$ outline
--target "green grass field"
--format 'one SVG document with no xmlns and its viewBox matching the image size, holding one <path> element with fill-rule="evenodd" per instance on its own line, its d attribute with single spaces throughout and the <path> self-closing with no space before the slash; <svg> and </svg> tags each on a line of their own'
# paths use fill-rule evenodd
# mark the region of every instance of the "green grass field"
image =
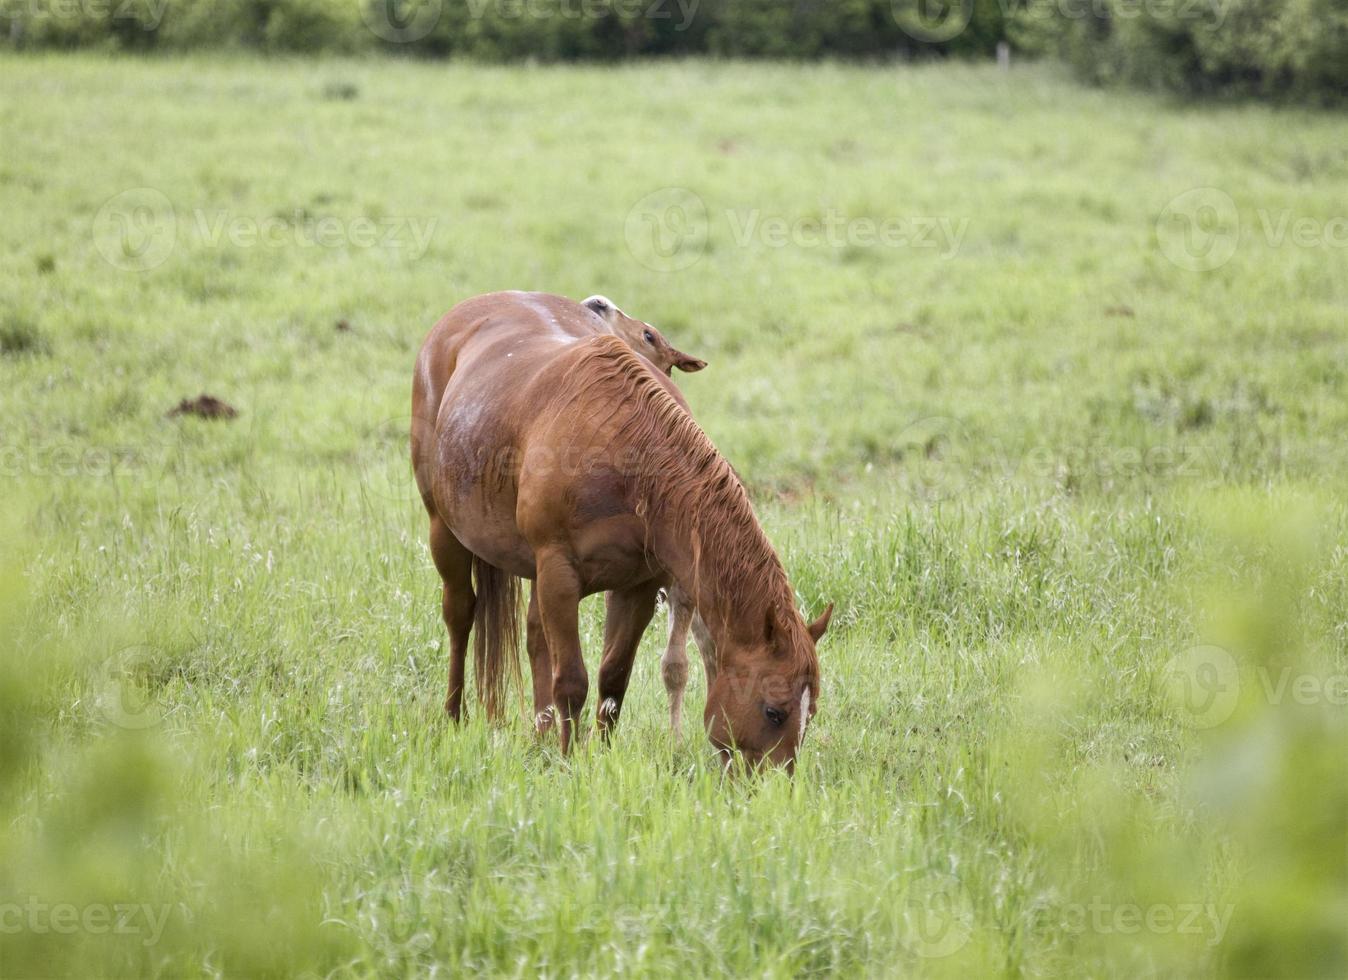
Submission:
<svg viewBox="0 0 1348 980">
<path fill-rule="evenodd" d="M 494 68 L 390 61 L 112 60 L 83 56 L 0 60 L 0 491 L 5 499 L 0 617 L 0 976 L 686 975 L 1340 977 L 1348 973 L 1348 458 L 1348 160 L 1342 116 L 1250 107 L 1195 107 L 1077 87 L 1050 68 L 778 66 L 694 63 L 602 68 Z M 609 296 L 711 366 L 679 380 L 703 426 L 741 472 L 807 610 L 839 605 L 821 652 L 822 699 L 795 777 L 723 783 L 701 730 L 701 669 L 693 670 L 685 737 L 670 737 L 659 667 L 663 614 L 643 645 L 617 743 L 563 758 L 519 717 L 505 729 L 443 722 L 446 637 L 405 450 L 411 367 L 422 336 L 459 299 L 502 287 Z M 180 399 L 207 391 L 239 409 L 233 421 L 166 417 Z M 600 599 L 586 602 L 586 649 L 598 647 Z"/>
</svg>

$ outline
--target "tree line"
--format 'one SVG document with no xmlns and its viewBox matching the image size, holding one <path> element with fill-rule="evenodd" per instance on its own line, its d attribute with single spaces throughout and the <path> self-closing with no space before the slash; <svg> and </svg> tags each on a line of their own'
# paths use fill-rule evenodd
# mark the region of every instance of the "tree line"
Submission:
<svg viewBox="0 0 1348 980">
<path fill-rule="evenodd" d="M 1061 57 L 1084 79 L 1097 84 L 1124 83 L 1185 93 L 1335 101 L 1348 94 L 1348 6 L 1341 0 L 0 0 L 0 46 L 19 49 L 86 48 L 147 52 L 231 48 L 277 53 L 385 53 L 427 58 L 458 57 L 491 60 L 593 61 L 683 55 L 787 59 L 856 59 L 989 58 L 1002 45 L 1020 57 Z"/>
</svg>

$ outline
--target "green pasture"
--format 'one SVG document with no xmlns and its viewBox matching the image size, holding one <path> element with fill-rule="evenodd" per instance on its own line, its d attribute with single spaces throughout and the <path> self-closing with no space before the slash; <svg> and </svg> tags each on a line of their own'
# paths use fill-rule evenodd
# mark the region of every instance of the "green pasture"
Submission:
<svg viewBox="0 0 1348 980">
<path fill-rule="evenodd" d="M 1050 67 L 851 67 L 692 61 L 617 67 L 489 67 L 394 60 L 117 59 L 49 55 L 0 62 L 0 976 L 842 976 L 1341 977 L 1348 973 L 1348 153 L 1343 115 L 1236 105 L 1202 107 L 1079 87 Z M 502 287 L 609 296 L 711 366 L 678 379 L 697 417 L 744 478 L 808 612 L 838 604 L 820 655 L 824 689 L 795 777 L 723 782 L 701 731 L 702 671 L 694 668 L 684 737 L 670 737 L 659 667 L 663 614 L 643 645 L 616 743 L 567 758 L 533 739 L 523 707 L 505 728 L 443 721 L 446 636 L 405 451 L 413 358 L 430 324 L 461 298 Z M 167 415 L 179 400 L 206 392 L 238 409 L 228 421 Z M 598 647 L 601 604 L 586 602 L 586 648 Z"/>
</svg>

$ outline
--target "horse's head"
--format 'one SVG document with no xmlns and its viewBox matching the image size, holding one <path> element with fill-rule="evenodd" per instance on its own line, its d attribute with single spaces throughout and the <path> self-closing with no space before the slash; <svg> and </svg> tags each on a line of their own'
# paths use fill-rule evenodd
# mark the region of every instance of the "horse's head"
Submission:
<svg viewBox="0 0 1348 980">
<path fill-rule="evenodd" d="M 684 353 L 673 347 L 656 328 L 642 321 L 631 318 L 606 297 L 595 295 L 584 300 L 581 304 L 600 318 L 613 333 L 628 343 L 635 351 L 653 364 L 664 374 L 670 375 L 675 367 L 686 372 L 700 371 L 707 366 L 707 362 Z"/>
<path fill-rule="evenodd" d="M 729 766 L 738 750 L 747 768 L 754 769 L 764 764 L 781 765 L 793 771 L 796 754 L 804 738 L 807 725 L 817 709 L 819 686 L 816 646 L 827 628 L 832 612 L 831 604 L 817 620 L 808 624 L 794 607 L 785 610 L 770 606 L 761 628 L 728 640 L 719 651 L 720 667 L 708 692 L 704 719 L 709 738 Z"/>
</svg>

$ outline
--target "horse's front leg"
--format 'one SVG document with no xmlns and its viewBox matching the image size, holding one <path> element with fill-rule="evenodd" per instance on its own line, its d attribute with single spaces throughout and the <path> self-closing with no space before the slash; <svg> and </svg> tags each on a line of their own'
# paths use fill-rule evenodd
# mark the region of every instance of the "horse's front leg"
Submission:
<svg viewBox="0 0 1348 980">
<path fill-rule="evenodd" d="M 534 592 L 552 665 L 552 700 L 558 723 L 561 749 L 564 755 L 570 752 L 576 721 L 580 715 L 588 694 L 588 679 L 581 648 L 578 625 L 578 608 L 581 597 L 580 580 L 568 556 L 559 552 L 538 553 L 536 582 Z"/>
<path fill-rule="evenodd" d="M 668 697 L 671 729 L 676 738 L 681 736 L 683 703 L 688 677 L 688 661 L 686 649 L 688 632 L 693 616 L 692 603 L 677 585 L 671 585 L 667 591 L 670 620 L 670 631 L 667 645 L 661 660 L 661 670 Z"/>
<path fill-rule="evenodd" d="M 658 583 L 650 582 L 631 588 L 607 593 L 606 600 L 605 640 L 599 676 L 599 692 L 600 704 L 597 714 L 597 726 L 601 736 L 607 740 L 616 724 L 630 679 L 631 670 L 641 638 L 653 615 L 658 591 Z"/>
</svg>

